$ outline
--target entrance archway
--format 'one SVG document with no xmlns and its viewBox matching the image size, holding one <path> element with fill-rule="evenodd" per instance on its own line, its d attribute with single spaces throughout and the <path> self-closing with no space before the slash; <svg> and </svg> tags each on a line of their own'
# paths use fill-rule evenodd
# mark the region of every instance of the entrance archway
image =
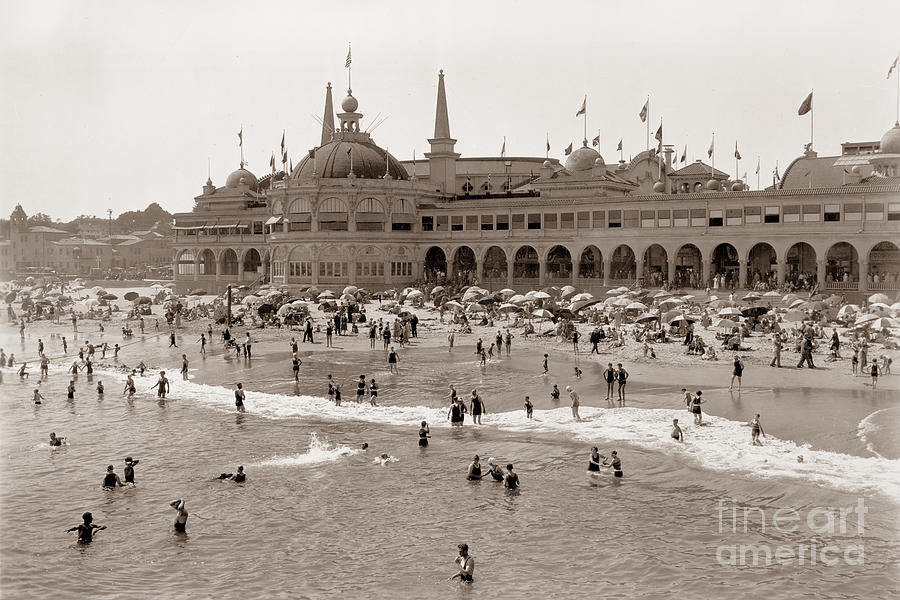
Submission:
<svg viewBox="0 0 900 600">
<path fill-rule="evenodd" d="M 613 253 L 610 262 L 610 277 L 615 280 L 622 281 L 633 281 L 636 276 L 636 260 L 633 250 L 627 245 L 624 244 L 617 247 Z"/>
<path fill-rule="evenodd" d="M 897 245 L 891 242 L 885 241 L 877 244 L 870 250 L 868 257 L 869 271 L 866 275 L 871 289 L 882 290 L 893 290 L 898 289 L 900 281 L 900 250 Z"/>
<path fill-rule="evenodd" d="M 497 246 L 491 246 L 485 253 L 483 261 L 483 276 L 487 279 L 499 280 L 505 282 L 508 272 L 508 267 L 506 255 L 503 249 Z"/>
<path fill-rule="evenodd" d="M 238 276 L 238 258 L 236 252 L 232 249 L 229 248 L 224 251 L 220 260 L 221 268 L 220 273 L 223 275 L 234 276 Z"/>
<path fill-rule="evenodd" d="M 579 274 L 580 278 L 589 279 L 603 279 L 603 273 L 602 254 L 596 246 L 591 245 L 584 249 L 580 257 L 580 263 Z"/>
<path fill-rule="evenodd" d="M 258 273 L 259 269 L 262 265 L 262 259 L 259 252 L 255 248 L 251 248 L 245 253 L 243 263 L 243 271 L 246 273 Z"/>
<path fill-rule="evenodd" d="M 537 251 L 531 246 L 522 246 L 517 250 L 513 265 L 513 272 L 514 278 L 521 279 L 538 279 L 540 266 Z"/>
<path fill-rule="evenodd" d="M 846 242 L 838 242 L 830 247 L 826 254 L 826 264 L 825 275 L 826 283 L 837 282 L 846 283 L 859 282 L 859 265 L 857 252 L 854 246 Z"/>
<path fill-rule="evenodd" d="M 445 253 L 440 247 L 432 246 L 426 252 L 424 264 L 424 276 L 427 281 L 431 281 L 440 280 L 446 277 L 447 271 L 447 262 Z"/>
<path fill-rule="evenodd" d="M 685 287 L 698 288 L 705 287 L 705 282 L 702 281 L 702 254 L 700 250 L 692 244 L 687 244 L 680 247 L 676 253 L 675 280 L 674 284 L 679 287 Z"/>
<path fill-rule="evenodd" d="M 668 280 L 668 258 L 666 250 L 660 244 L 653 244 L 645 250 L 643 257 L 643 277 L 645 284 L 655 287 L 662 285 Z"/>
<path fill-rule="evenodd" d="M 785 281 L 800 287 L 806 287 L 816 280 L 817 268 L 816 262 L 817 258 L 816 253 L 812 246 L 804 242 L 800 242 L 791 246 L 785 256 Z"/>
<path fill-rule="evenodd" d="M 717 245 L 712 253 L 711 274 L 714 289 L 725 288 L 732 288 L 736 287 L 738 283 L 739 255 L 735 247 L 727 243 Z"/>
<path fill-rule="evenodd" d="M 747 286 L 754 290 L 756 286 L 763 285 L 770 287 L 774 287 L 777 283 L 777 278 L 775 266 L 777 262 L 777 255 L 775 250 L 769 243 L 757 243 L 750 250 L 748 255 L 747 272 Z"/>
<path fill-rule="evenodd" d="M 548 252 L 547 257 L 547 274 L 548 278 L 557 280 L 560 279 L 571 279 L 573 268 L 571 254 L 567 248 L 560 245 L 552 247 Z"/>
<path fill-rule="evenodd" d="M 476 259 L 474 251 L 469 246 L 461 246 L 456 250 L 453 261 L 453 276 L 457 278 L 468 280 L 475 277 L 476 271 Z"/>
<path fill-rule="evenodd" d="M 199 256 L 200 275 L 216 275 L 216 262 L 214 254 L 210 249 L 204 249 Z"/>
</svg>

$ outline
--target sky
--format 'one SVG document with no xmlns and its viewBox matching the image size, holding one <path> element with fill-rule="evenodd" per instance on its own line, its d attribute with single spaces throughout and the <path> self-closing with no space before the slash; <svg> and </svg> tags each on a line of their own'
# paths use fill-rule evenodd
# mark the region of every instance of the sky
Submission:
<svg viewBox="0 0 900 600">
<path fill-rule="evenodd" d="M 810 115 L 797 116 L 798 105 L 814 89 L 814 148 L 822 155 L 839 155 L 841 142 L 878 140 L 896 119 L 898 73 L 885 78 L 900 46 L 900 2 L 793 1 L 565 2 L 529 1 L 380 2 L 94 1 L 0 1 L 4 17 L 0 22 L 0 176 L 5 186 L 0 207 L 6 215 L 20 202 L 28 214 L 43 212 L 65 221 L 79 215 L 142 209 L 153 201 L 173 212 L 191 210 L 209 173 L 219 186 L 240 163 L 237 133 L 243 126 L 245 158 L 258 177 L 268 171 L 270 154 L 278 150 L 283 130 L 294 163 L 319 142 L 325 85 L 333 82 L 336 109 L 347 88 L 346 54 L 352 43 L 352 82 L 365 128 L 387 116 L 373 133 L 374 140 L 402 161 L 426 153 L 433 132 L 438 70 L 445 70 L 451 131 L 463 156 L 498 156 L 505 135 L 508 156 L 543 156 L 548 134 L 553 157 L 561 158 L 568 143 L 582 143 L 584 120 L 574 116 L 586 94 L 588 140 L 601 133 L 601 153 L 608 163 L 619 160 L 616 144 L 622 139 L 625 160 L 646 148 L 646 128 L 637 115 L 650 95 L 651 138 L 662 120 L 665 143 L 687 151 L 689 160 L 704 159 L 715 131 L 717 168 L 734 175 L 734 143 L 743 157 L 737 174 L 747 172 L 753 189 L 758 156 L 763 188 L 777 163 L 782 171 L 810 139 Z"/>
</svg>

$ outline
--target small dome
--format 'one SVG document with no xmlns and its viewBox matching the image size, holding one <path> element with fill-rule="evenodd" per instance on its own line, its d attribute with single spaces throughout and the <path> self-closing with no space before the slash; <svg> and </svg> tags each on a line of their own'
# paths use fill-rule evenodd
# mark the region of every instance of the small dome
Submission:
<svg viewBox="0 0 900 600">
<path fill-rule="evenodd" d="M 232 173 L 226 178 L 226 188 L 236 188 L 240 185 L 248 185 L 252 191 L 256 189 L 258 181 L 255 175 L 254 175 L 249 171 L 244 168 L 240 168 Z"/>
<path fill-rule="evenodd" d="M 737 181 L 732 184 L 731 189 L 733 191 L 743 191 L 744 186 L 742 182 L 741 181 Z"/>
<path fill-rule="evenodd" d="M 586 146 L 584 146 L 572 152 L 566 159 L 565 168 L 570 171 L 581 171 L 588 170 L 592 168 L 595 160 L 600 157 L 599 153 L 595 150 Z"/>
<path fill-rule="evenodd" d="M 653 188 L 654 192 L 659 193 L 663 193 L 665 190 L 665 185 L 662 181 L 658 181 L 654 184 Z"/>
<path fill-rule="evenodd" d="M 598 156 L 594 161 L 594 166 L 596 167 L 600 167 L 605 166 L 605 163 L 602 157 L 603 156 Z"/>
<path fill-rule="evenodd" d="M 714 179 L 710 179 L 707 183 L 706 185 L 706 189 L 712 191 L 718 191 L 720 188 L 720 183 L 718 180 Z"/>
<path fill-rule="evenodd" d="M 888 130 L 881 139 L 880 144 L 880 153 L 885 154 L 900 154 L 900 124 L 895 123 L 894 127 Z"/>
<path fill-rule="evenodd" d="M 851 168 L 851 172 L 855 175 L 860 175 L 861 171 L 859 165 L 856 165 Z"/>
<path fill-rule="evenodd" d="M 547 160 L 545 160 L 542 165 L 543 168 L 552 168 L 552 164 L 551 161 Z"/>
<path fill-rule="evenodd" d="M 344 112 L 351 113 L 356 111 L 358 107 L 358 101 L 352 95 L 351 91 L 348 89 L 348 95 L 342 100 L 341 105 Z"/>
</svg>

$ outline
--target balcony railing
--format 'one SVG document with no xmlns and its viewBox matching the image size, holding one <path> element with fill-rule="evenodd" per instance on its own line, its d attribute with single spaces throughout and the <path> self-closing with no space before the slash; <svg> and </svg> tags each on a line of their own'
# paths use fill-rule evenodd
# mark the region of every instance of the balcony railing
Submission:
<svg viewBox="0 0 900 600">
<path fill-rule="evenodd" d="M 833 290 L 854 291 L 858 289 L 859 283 L 855 281 L 845 282 L 841 282 L 831 281 L 825 283 L 825 290 Z"/>
</svg>

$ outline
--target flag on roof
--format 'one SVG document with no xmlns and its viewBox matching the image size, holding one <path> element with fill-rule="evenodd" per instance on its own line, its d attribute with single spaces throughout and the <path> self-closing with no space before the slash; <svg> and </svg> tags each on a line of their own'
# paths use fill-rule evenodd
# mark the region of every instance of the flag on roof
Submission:
<svg viewBox="0 0 900 600">
<path fill-rule="evenodd" d="M 237 134 L 239 138 L 239 144 L 242 148 L 242 126 L 241 128 L 238 134 Z"/>
<path fill-rule="evenodd" d="M 506 142 L 505 135 L 503 141 L 503 142 L 501 150 L 501 157 L 505 157 L 506 151 Z"/>
<path fill-rule="evenodd" d="M 345 63 L 345 68 L 349 68 L 351 65 L 352 60 L 351 59 L 351 50 L 348 46 L 348 52 Z"/>
<path fill-rule="evenodd" d="M 282 154 L 282 164 L 286 164 L 288 161 L 288 156 L 285 150 Z"/>
<path fill-rule="evenodd" d="M 600 140 L 600 136 L 599 134 L 594 138 L 592 140 L 592 145 L 595 146 L 599 146 Z"/>
<path fill-rule="evenodd" d="M 714 139 L 715 141 L 714 135 L 711 142 L 711 143 L 708 149 L 708 157 L 710 157 L 711 158 L 714 152 Z"/>
<path fill-rule="evenodd" d="M 760 160 L 758 157 L 758 161 L 755 173 L 758 175 L 760 172 Z"/>
<path fill-rule="evenodd" d="M 801 116 L 807 114 L 812 108 L 813 94 L 811 91 L 810 93 L 803 102 L 800 106 L 798 110 L 798 115 Z"/>
<path fill-rule="evenodd" d="M 649 111 L 649 98 L 645 103 L 639 114 L 639 115 L 641 122 L 646 122 L 647 120 L 648 115 Z"/>
<path fill-rule="evenodd" d="M 281 150 L 283 154 L 285 150 L 285 133 L 283 129 L 283 133 L 281 141 Z"/>
<path fill-rule="evenodd" d="M 897 68 L 898 64 L 898 59 L 900 59 L 900 56 L 894 58 L 894 60 L 889 68 L 887 75 L 888 80 L 891 76 L 893 71 Z"/>
<path fill-rule="evenodd" d="M 686 160 L 687 146 L 685 145 L 683 152 L 681 156 L 680 161 L 682 163 L 686 162 Z"/>
<path fill-rule="evenodd" d="M 663 136 L 663 130 L 662 125 L 661 123 L 655 135 L 655 139 L 661 142 L 662 142 Z"/>
<path fill-rule="evenodd" d="M 566 147 L 565 151 L 565 155 L 568 155 L 572 153 L 573 149 L 573 145 L 570 141 L 570 144 Z"/>
<path fill-rule="evenodd" d="M 586 113 L 586 95 L 585 97 L 582 104 L 580 108 L 576 114 L 576 117 Z"/>
<path fill-rule="evenodd" d="M 273 152 L 270 159 L 270 166 L 274 175 L 275 172 L 275 164 L 274 152 Z"/>
<path fill-rule="evenodd" d="M 546 143 L 546 151 L 549 152 L 551 148 L 550 147 L 549 138 L 549 134 L 547 134 Z"/>
<path fill-rule="evenodd" d="M 742 158 L 738 150 L 738 145 L 736 140 L 735 145 L 735 150 L 734 155 L 735 159 L 740 160 Z"/>
<path fill-rule="evenodd" d="M 619 142 L 618 143 L 616 151 L 621 151 L 622 149 L 622 144 L 623 140 L 621 138 Z"/>
</svg>

